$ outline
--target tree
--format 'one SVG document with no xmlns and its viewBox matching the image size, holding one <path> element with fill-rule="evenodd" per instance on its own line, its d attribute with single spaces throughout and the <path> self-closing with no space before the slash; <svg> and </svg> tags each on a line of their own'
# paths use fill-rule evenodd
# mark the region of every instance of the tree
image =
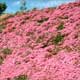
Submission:
<svg viewBox="0 0 80 80">
<path fill-rule="evenodd" d="M 6 10 L 7 6 L 5 3 L 0 3 L 0 14 L 1 14 Z"/>
<path fill-rule="evenodd" d="M 21 11 L 26 11 L 27 7 L 26 9 L 26 0 L 20 0 L 21 5 L 20 8 Z"/>
</svg>

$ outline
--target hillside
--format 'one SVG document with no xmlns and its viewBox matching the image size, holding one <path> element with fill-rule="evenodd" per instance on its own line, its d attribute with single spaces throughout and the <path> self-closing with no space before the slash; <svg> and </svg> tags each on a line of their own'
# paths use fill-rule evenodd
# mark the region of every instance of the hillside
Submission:
<svg viewBox="0 0 80 80">
<path fill-rule="evenodd" d="M 18 13 L 13 16 L 9 16 L 7 19 L 0 22 L 0 80 L 80 80 L 80 3 L 71 3 L 67 4 L 64 4 L 58 7 L 54 8 L 48 8 L 41 10 L 34 10 L 23 13 Z"/>
</svg>

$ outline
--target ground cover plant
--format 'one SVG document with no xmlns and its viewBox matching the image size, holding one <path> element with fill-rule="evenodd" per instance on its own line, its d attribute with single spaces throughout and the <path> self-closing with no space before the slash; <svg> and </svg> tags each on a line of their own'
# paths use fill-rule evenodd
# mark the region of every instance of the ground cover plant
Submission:
<svg viewBox="0 0 80 80">
<path fill-rule="evenodd" d="M 48 8 L 40 10 L 34 10 L 26 12 L 20 13 L 18 13 L 2 22 L 0 22 L 0 26 L 1 25 L 5 26 L 5 28 L 1 26 L 0 29 L 1 33 L 0 31 L 0 80 L 80 80 L 80 4 L 79 2 L 75 2 L 75 3 L 64 4 L 58 7 L 54 8 Z"/>
</svg>

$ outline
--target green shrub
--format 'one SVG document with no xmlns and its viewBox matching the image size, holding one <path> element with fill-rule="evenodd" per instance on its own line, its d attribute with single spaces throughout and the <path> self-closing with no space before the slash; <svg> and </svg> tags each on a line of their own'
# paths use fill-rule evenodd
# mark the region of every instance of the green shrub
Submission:
<svg viewBox="0 0 80 80">
<path fill-rule="evenodd" d="M 2 14 L 5 10 L 7 7 L 5 3 L 0 3 L 0 14 Z"/>
</svg>

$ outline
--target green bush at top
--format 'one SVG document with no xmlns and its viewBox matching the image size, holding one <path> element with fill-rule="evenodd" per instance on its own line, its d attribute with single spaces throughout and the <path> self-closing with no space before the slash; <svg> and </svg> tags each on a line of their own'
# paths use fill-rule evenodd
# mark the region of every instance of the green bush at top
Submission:
<svg viewBox="0 0 80 80">
<path fill-rule="evenodd" d="M 5 3 L 0 3 L 0 14 L 1 14 L 6 10 L 7 6 Z"/>
</svg>

